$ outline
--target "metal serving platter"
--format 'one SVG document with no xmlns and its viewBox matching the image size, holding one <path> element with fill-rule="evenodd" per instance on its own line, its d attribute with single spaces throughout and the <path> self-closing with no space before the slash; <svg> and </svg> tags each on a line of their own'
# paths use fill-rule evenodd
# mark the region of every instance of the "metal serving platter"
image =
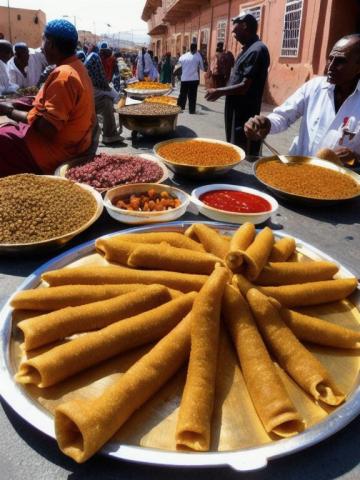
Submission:
<svg viewBox="0 0 360 480">
<path fill-rule="evenodd" d="M 258 181 L 270 190 L 273 194 L 282 199 L 295 203 L 313 206 L 327 206 L 355 199 L 360 196 L 360 192 L 356 195 L 352 197 L 343 199 L 325 199 L 313 198 L 295 194 L 274 187 L 257 176 L 257 167 L 261 164 L 276 160 L 275 155 L 270 157 L 263 157 L 256 161 L 253 166 L 253 171 Z M 348 169 L 326 160 L 323 160 L 315 157 L 307 156 L 285 156 L 289 161 L 291 163 L 309 164 L 321 167 L 338 172 L 351 178 L 360 186 L 360 175 Z"/>
<path fill-rule="evenodd" d="M 100 216 L 103 210 L 103 202 L 100 193 L 90 186 L 89 185 L 77 183 L 79 187 L 89 192 L 96 202 L 96 209 L 92 218 L 75 230 L 72 231 L 57 237 L 30 243 L 18 243 L 10 244 L 0 243 L 0 254 L 17 253 L 23 253 L 30 254 L 40 252 L 51 251 L 64 245 L 77 235 L 89 228 Z M 44 177 L 48 177 L 55 181 L 63 181 L 70 182 L 65 178 L 55 177 L 50 175 L 44 175 Z"/>
<path fill-rule="evenodd" d="M 229 451 L 213 451 L 206 453 L 182 452 L 159 448 L 153 448 L 131 445 L 126 441 L 110 442 L 102 449 L 101 453 L 114 458 L 150 464 L 173 466 L 216 466 L 227 465 L 239 471 L 251 471 L 266 467 L 271 459 L 288 455 L 312 446 L 329 437 L 350 423 L 360 412 L 360 379 L 355 375 L 347 400 L 344 404 L 303 432 L 291 438 L 273 441 L 252 447 Z M 11 354 L 11 345 L 13 336 L 12 321 L 12 310 L 7 302 L 0 314 L 0 393 L 6 402 L 25 420 L 39 430 L 55 439 L 53 419 L 50 414 L 35 401 L 27 391 L 14 382 L 13 377 L 15 372 L 14 361 Z M 64 267 L 75 262 L 80 262 L 86 257 L 94 253 L 94 241 L 90 241 L 72 249 L 58 256 L 35 271 L 24 281 L 17 291 L 31 288 L 35 288 L 39 285 L 41 274 L 46 271 Z M 133 228 L 114 233 L 108 236 L 133 232 L 168 231 L 183 231 L 194 222 L 176 222 L 165 225 L 159 225 L 137 228 Z M 334 260 L 323 252 L 300 240 L 296 240 L 297 244 L 297 250 L 314 259 Z M 227 224 L 209 222 L 203 222 L 218 229 L 224 234 L 233 232 L 237 227 Z M 359 308 L 360 304 L 360 292 L 356 291 L 350 301 Z M 340 275 L 344 277 L 352 276 L 349 271 L 341 266 Z M 279 237 L 283 237 L 286 233 L 275 233 Z M 156 421 L 162 421 L 164 417 L 156 417 Z M 242 414 L 237 410 L 234 414 Z M 151 424 L 153 428 L 156 422 Z"/>
<path fill-rule="evenodd" d="M 207 138 L 196 137 L 194 138 L 176 138 L 160 142 L 155 145 L 153 149 L 156 156 L 172 171 L 176 174 L 190 177 L 194 177 L 198 179 L 205 178 L 209 178 L 222 175 L 229 171 L 241 162 L 245 157 L 245 152 L 239 147 L 223 141 Z M 203 166 L 175 163 L 159 154 L 159 149 L 165 145 L 188 141 L 190 140 L 201 141 L 228 146 L 233 148 L 239 154 L 239 160 L 231 164 L 214 166 Z"/>
<path fill-rule="evenodd" d="M 79 165 L 88 163 L 90 161 L 85 161 L 81 159 L 72 159 L 56 168 L 54 175 L 58 177 L 66 178 L 67 171 L 71 168 Z M 158 181 L 152 183 L 163 183 L 168 177 L 168 171 L 166 166 L 158 158 L 153 155 L 144 153 L 145 154 L 135 154 L 132 156 L 137 156 L 142 158 L 153 162 L 160 166 L 163 172 L 161 177 Z M 111 189 L 124 184 L 119 184 L 108 188 L 97 188 L 91 187 L 92 189 L 98 191 L 96 192 L 104 193 Z M 118 156 L 129 155 L 131 154 L 116 154 L 113 156 Z M 81 185 L 87 185 L 86 183 Z"/>
</svg>

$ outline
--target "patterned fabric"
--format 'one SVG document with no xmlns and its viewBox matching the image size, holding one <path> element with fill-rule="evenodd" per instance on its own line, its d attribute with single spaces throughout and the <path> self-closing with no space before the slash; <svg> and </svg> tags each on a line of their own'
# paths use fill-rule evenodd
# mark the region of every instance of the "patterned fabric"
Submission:
<svg viewBox="0 0 360 480">
<path fill-rule="evenodd" d="M 49 22 L 46 26 L 44 32 L 46 36 L 51 36 L 62 39 L 71 40 L 76 44 L 78 40 L 78 34 L 76 29 L 74 25 L 70 22 L 66 20 L 62 19 L 56 19 L 58 20 L 53 20 Z"/>
<path fill-rule="evenodd" d="M 107 80 L 106 81 L 105 73 L 102 62 L 99 55 L 95 53 L 90 53 L 92 54 L 88 55 L 84 63 L 87 69 L 92 82 L 94 87 L 100 90 L 109 91 L 111 90 Z"/>
</svg>

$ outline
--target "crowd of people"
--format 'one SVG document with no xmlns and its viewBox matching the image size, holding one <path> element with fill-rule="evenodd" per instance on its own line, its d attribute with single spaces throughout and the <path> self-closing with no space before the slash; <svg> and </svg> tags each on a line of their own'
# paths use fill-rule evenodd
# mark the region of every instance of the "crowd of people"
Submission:
<svg viewBox="0 0 360 480">
<path fill-rule="evenodd" d="M 257 34 L 258 22 L 250 13 L 233 18 L 233 32 L 236 41 L 243 46 L 236 60 L 230 51 L 226 51 L 222 42 L 217 43 L 216 53 L 208 65 L 194 42 L 188 51 L 173 57 L 169 51 L 160 60 L 144 46 L 137 55 L 114 52 L 105 41 L 95 45 L 79 45 L 76 27 L 66 20 L 53 20 L 46 25 L 41 48 L 31 49 L 24 43 L 11 44 L 5 39 L 0 39 L 0 95 L 16 92 L 20 89 L 34 86 L 41 87 L 28 111 L 14 107 L 14 103 L 0 101 L 0 115 L 6 115 L 13 123 L 0 125 L 0 177 L 21 172 L 52 173 L 59 164 L 73 158 L 85 158 L 94 154 L 99 137 L 97 115 L 102 118 L 102 142 L 106 145 L 124 141 L 121 135 L 121 126 L 117 126 L 114 115 L 114 103 L 118 101 L 121 89 L 121 65 L 125 65 L 133 81 L 158 81 L 166 84 L 180 82 L 180 89 L 177 102 L 183 111 L 188 103 L 189 114 L 196 113 L 197 94 L 201 71 L 205 71 L 206 100 L 212 102 L 225 96 L 225 131 L 227 141 L 243 148 L 249 154 L 258 156 L 262 140 L 269 133 L 282 132 L 301 117 L 300 131 L 290 150 L 291 154 L 314 155 L 322 147 L 331 148 L 345 164 L 349 159 L 360 161 L 360 34 L 349 35 L 339 40 L 331 50 L 325 76 L 316 77 L 307 82 L 267 117 L 259 115 L 270 62 L 269 51 Z"/>
</svg>

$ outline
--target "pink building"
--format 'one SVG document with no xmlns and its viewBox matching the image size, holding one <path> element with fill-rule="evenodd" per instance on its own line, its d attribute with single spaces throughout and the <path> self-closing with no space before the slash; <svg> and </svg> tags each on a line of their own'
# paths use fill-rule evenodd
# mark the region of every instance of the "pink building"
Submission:
<svg viewBox="0 0 360 480">
<path fill-rule="evenodd" d="M 46 16 L 44 12 L 40 10 L 35 10 L 15 8 L 0 7 L 0 33 L 2 33 L 5 39 L 8 40 L 13 44 L 19 42 L 26 42 L 30 48 L 36 48 L 41 46 L 42 36 L 46 22 Z"/>
<path fill-rule="evenodd" d="M 208 59 L 214 55 L 217 41 L 224 41 L 225 47 L 237 55 L 241 46 L 235 42 L 231 34 L 232 25 L 231 18 L 245 11 L 252 13 L 258 19 L 259 25 L 258 34 L 268 47 L 271 55 L 271 61 L 265 99 L 268 103 L 279 104 L 307 80 L 313 76 L 323 74 L 328 53 L 335 41 L 344 35 L 360 31 L 360 0 L 185 0 L 147 0 L 141 18 L 147 20 L 152 49 L 155 55 L 161 56 L 168 50 L 173 55 L 186 51 L 192 41 L 196 41 L 199 48 Z"/>
</svg>

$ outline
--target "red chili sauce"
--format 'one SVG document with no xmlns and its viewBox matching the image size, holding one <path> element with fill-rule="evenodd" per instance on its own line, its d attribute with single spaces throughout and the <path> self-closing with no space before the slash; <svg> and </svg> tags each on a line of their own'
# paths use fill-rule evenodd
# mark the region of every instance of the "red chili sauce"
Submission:
<svg viewBox="0 0 360 480">
<path fill-rule="evenodd" d="M 225 211 L 239 213 L 253 213 L 266 212 L 271 210 L 271 204 L 263 198 L 257 195 L 240 191 L 232 190 L 213 190 L 200 195 L 199 199 L 205 204 L 214 208 Z"/>
</svg>

